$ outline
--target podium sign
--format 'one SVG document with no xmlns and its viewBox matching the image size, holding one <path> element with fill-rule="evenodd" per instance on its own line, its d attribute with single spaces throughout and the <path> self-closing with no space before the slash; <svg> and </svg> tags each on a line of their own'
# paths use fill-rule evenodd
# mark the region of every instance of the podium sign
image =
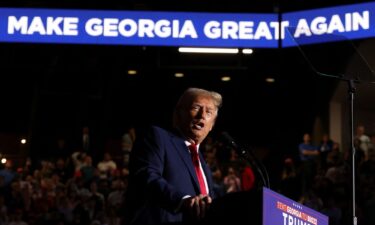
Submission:
<svg viewBox="0 0 375 225">
<path fill-rule="evenodd" d="M 303 205 L 277 193 L 267 188 L 263 188 L 263 225 L 328 225 L 328 217 L 318 212 Z"/>
</svg>

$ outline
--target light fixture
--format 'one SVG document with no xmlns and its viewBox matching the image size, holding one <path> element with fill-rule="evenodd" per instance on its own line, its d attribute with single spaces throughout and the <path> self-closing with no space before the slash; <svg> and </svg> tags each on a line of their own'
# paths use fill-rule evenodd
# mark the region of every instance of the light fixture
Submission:
<svg viewBox="0 0 375 225">
<path fill-rule="evenodd" d="M 253 52 L 253 50 L 251 49 L 242 49 L 242 53 L 245 54 L 252 54 Z"/>
<path fill-rule="evenodd" d="M 229 76 L 225 76 L 221 77 L 221 80 L 225 82 L 232 80 L 231 79 L 231 77 Z"/>
<path fill-rule="evenodd" d="M 26 144 L 27 140 L 24 138 L 22 138 L 20 142 L 22 143 L 20 144 Z"/>
<path fill-rule="evenodd" d="M 238 48 L 204 48 L 186 47 L 180 47 L 178 50 L 179 52 L 184 53 L 215 53 L 232 54 L 236 54 L 239 52 Z"/>
<path fill-rule="evenodd" d="M 136 75 L 137 73 L 137 71 L 135 70 L 128 70 L 128 74 L 131 75 Z"/>
<path fill-rule="evenodd" d="M 275 81 L 275 79 L 271 77 L 269 77 L 264 80 L 268 83 L 274 83 Z"/>
<path fill-rule="evenodd" d="M 184 77 L 184 74 L 179 72 L 178 72 L 173 75 L 177 78 L 181 78 Z"/>
<path fill-rule="evenodd" d="M 2 158 L 1 161 L 2 164 L 4 164 L 8 161 L 7 160 L 6 158 Z"/>
</svg>

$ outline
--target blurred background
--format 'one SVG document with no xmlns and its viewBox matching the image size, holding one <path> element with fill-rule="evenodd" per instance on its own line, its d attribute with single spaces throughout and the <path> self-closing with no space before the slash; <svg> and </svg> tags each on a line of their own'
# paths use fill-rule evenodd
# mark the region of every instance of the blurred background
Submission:
<svg viewBox="0 0 375 225">
<path fill-rule="evenodd" d="M 103 158 L 104 153 L 110 153 L 122 170 L 125 136 L 132 127 L 138 133 L 151 124 L 170 127 L 173 108 L 179 96 L 187 87 L 199 87 L 220 92 L 223 96 L 223 104 L 216 126 L 210 135 L 214 142 L 219 140 L 221 132 L 228 132 L 241 144 L 254 150 L 264 161 L 275 187 L 282 189 L 280 171 L 287 165 L 300 160 L 298 147 L 306 133 L 310 134 L 312 143 L 319 147 L 325 134 L 338 145 L 342 155 L 348 157 L 350 134 L 349 126 L 348 83 L 335 78 L 320 76 L 311 67 L 298 48 L 278 48 L 274 49 L 254 48 L 252 55 L 236 54 L 232 55 L 216 54 L 185 54 L 178 52 L 177 47 L 104 45 L 0 43 L 1 80 L 0 85 L 0 150 L 2 157 L 13 163 L 12 168 L 25 168 L 26 158 L 37 169 L 42 168 L 45 160 L 54 162 L 59 158 L 69 158 L 76 152 L 85 152 L 92 156 L 95 167 Z M 233 0 L 229 2 L 205 1 L 65 1 L 17 1 L 1 1 L 2 7 L 119 10 L 254 13 L 280 13 L 358 3 L 358 1 L 318 1 L 296 0 L 286 1 L 264 0 L 247 1 Z M 375 45 L 372 39 L 360 39 L 351 41 L 355 48 L 342 42 L 313 45 L 314 52 L 323 62 L 318 69 L 335 68 L 351 73 L 359 70 L 355 60 L 359 53 L 367 60 L 369 68 L 374 68 Z M 375 93 L 374 84 L 362 82 L 356 84 L 355 103 L 355 127 L 363 125 L 368 138 L 375 136 Z M 84 146 L 85 135 L 89 135 L 90 147 Z M 301 197 L 289 195 L 297 200 Z"/>
</svg>

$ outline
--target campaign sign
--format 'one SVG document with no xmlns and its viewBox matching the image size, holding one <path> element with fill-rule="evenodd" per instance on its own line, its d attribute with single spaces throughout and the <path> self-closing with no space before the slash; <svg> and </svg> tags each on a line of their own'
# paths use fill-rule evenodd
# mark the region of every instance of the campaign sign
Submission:
<svg viewBox="0 0 375 225">
<path fill-rule="evenodd" d="M 277 14 L 243 13 L 203 13 L 181 12 L 137 11 L 84 10 L 13 8 L 0 8 L 0 42 L 21 42 L 54 43 L 99 44 L 104 44 L 174 46 L 199 46 L 222 47 L 278 47 L 279 27 Z"/>
<path fill-rule="evenodd" d="M 375 36 L 375 32 L 374 27 L 375 19 L 374 15 L 375 3 L 356 4 L 318 9 L 292 12 L 282 14 L 283 23 L 288 25 L 285 30 L 285 37 L 282 43 L 283 47 L 290 47 L 300 45 L 323 43 L 342 41 L 346 39 L 350 40 L 362 38 L 371 38 Z"/>
<path fill-rule="evenodd" d="M 263 188 L 263 225 L 328 225 L 328 217 L 299 203 L 285 197 L 267 188 Z"/>
<path fill-rule="evenodd" d="M 160 46 L 221 47 L 239 47 L 244 48 L 248 47 L 271 48 L 290 47 L 302 45 L 340 41 L 342 40 L 331 38 L 343 36 L 348 39 L 369 38 L 375 37 L 375 2 L 370 3 L 350 5 L 303 11 L 284 13 L 280 15 L 273 13 L 209 13 L 187 12 L 137 11 L 58 9 L 26 8 L 0 8 L 0 42 L 58 43 L 75 44 L 100 44 L 123 45 Z"/>
</svg>

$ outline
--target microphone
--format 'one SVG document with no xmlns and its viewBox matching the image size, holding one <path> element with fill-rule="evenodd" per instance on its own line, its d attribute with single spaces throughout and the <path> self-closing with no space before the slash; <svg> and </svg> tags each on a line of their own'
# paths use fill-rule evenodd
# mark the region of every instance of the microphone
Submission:
<svg viewBox="0 0 375 225">
<path fill-rule="evenodd" d="M 242 156 L 246 154 L 247 152 L 248 151 L 238 145 L 232 137 L 226 132 L 222 132 L 222 137 L 225 143 L 231 145 L 229 146 L 236 150 L 236 152 L 240 154 Z"/>
<path fill-rule="evenodd" d="M 222 137 L 223 141 L 231 147 L 242 157 L 246 160 L 254 167 L 255 167 L 265 187 L 270 188 L 269 177 L 267 171 L 265 167 L 257 158 L 252 151 L 253 150 L 248 150 L 243 147 L 242 147 L 236 143 L 234 139 L 226 132 L 222 132 Z"/>
</svg>

